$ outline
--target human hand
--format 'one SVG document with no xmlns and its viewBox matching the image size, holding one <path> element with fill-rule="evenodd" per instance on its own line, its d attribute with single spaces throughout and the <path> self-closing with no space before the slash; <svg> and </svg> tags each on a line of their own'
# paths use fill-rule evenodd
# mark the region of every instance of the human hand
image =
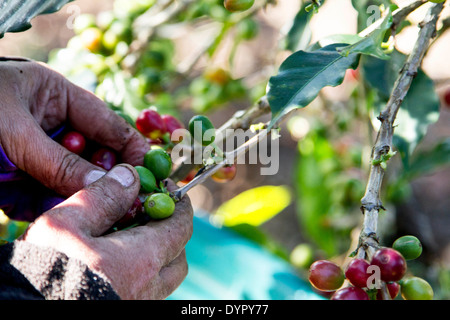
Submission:
<svg viewBox="0 0 450 320">
<path fill-rule="evenodd" d="M 140 188 L 139 178 L 134 168 L 130 165 L 122 164 L 115 167 L 104 176 L 73 195 L 65 201 L 42 215 L 31 224 L 20 241 L 25 241 L 40 246 L 51 247 L 67 255 L 83 262 L 96 272 L 108 279 L 115 290 L 122 299 L 164 299 L 180 285 L 187 273 L 187 266 L 184 248 L 192 233 L 192 223 L 193 213 L 189 198 L 186 196 L 176 204 L 176 209 L 172 216 L 164 220 L 152 221 L 145 225 L 104 235 L 107 230 L 123 216 L 136 198 Z M 174 190 L 177 186 L 169 181 L 168 190 Z"/>
<path fill-rule="evenodd" d="M 2 97 L 0 105 L 0 144 L 10 161 L 18 168 L 27 173 L 48 188 L 65 197 L 70 196 L 104 174 L 104 170 L 75 154 L 70 152 L 47 136 L 45 132 L 67 123 L 87 138 L 113 149 L 119 153 L 123 162 L 133 165 L 142 165 L 144 155 L 150 148 L 144 138 L 123 119 L 110 109 L 92 93 L 77 86 L 70 82 L 60 74 L 40 63 L 19 61 L 1 61 L 0 66 L 0 96 Z"/>
</svg>

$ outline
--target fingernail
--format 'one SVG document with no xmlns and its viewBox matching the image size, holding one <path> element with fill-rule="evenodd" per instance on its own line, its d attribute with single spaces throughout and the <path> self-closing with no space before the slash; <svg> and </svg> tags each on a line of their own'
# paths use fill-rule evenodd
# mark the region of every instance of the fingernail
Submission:
<svg viewBox="0 0 450 320">
<path fill-rule="evenodd" d="M 86 186 L 98 180 L 103 177 L 106 173 L 106 172 L 99 170 L 92 170 L 86 175 L 85 182 L 85 186 Z"/>
<path fill-rule="evenodd" d="M 107 173 L 107 175 L 117 181 L 125 187 L 129 187 L 133 184 L 135 180 L 135 176 L 134 175 L 127 167 L 121 166 L 116 166 Z"/>
</svg>

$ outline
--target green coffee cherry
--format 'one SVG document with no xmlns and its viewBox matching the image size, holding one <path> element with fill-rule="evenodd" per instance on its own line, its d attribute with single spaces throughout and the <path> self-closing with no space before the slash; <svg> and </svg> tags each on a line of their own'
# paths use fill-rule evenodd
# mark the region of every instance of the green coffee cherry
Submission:
<svg viewBox="0 0 450 320">
<path fill-rule="evenodd" d="M 393 243 L 392 248 L 396 250 L 401 253 L 406 260 L 412 260 L 417 258 L 421 255 L 422 251 L 422 245 L 418 238 L 417 238 L 413 236 L 404 236 L 399 238 Z"/>
<path fill-rule="evenodd" d="M 206 146 L 214 142 L 215 138 L 215 129 L 213 125 L 209 119 L 205 116 L 201 115 L 197 115 L 192 117 L 189 123 L 188 127 L 192 137 L 204 146 Z"/>
<path fill-rule="evenodd" d="M 432 300 L 434 295 L 433 289 L 428 282 L 423 279 L 416 277 L 412 277 L 404 280 L 401 284 L 401 294 L 404 300 Z"/>
<path fill-rule="evenodd" d="M 152 172 L 148 169 L 142 166 L 136 166 L 135 168 L 139 175 L 140 179 L 141 189 L 143 192 L 150 193 L 154 191 L 157 187 L 157 185 L 155 177 Z"/>
<path fill-rule="evenodd" d="M 152 149 L 145 154 L 144 159 L 144 166 L 152 172 L 158 182 L 169 177 L 172 169 L 172 161 L 170 156 L 167 152 L 162 149 Z"/>
<path fill-rule="evenodd" d="M 253 6 L 254 2 L 254 0 L 224 0 L 224 6 L 228 11 L 235 12 L 244 11 L 249 9 Z"/>
<path fill-rule="evenodd" d="M 163 219 L 171 216 L 175 209 L 175 204 L 171 197 L 166 194 L 162 193 L 155 193 L 150 196 L 145 200 L 144 205 L 144 210 L 147 215 L 154 219 Z"/>
</svg>

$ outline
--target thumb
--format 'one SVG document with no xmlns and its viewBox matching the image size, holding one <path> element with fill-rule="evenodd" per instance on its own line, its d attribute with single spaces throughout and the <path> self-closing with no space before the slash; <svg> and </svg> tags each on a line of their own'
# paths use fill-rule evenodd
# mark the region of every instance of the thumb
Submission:
<svg viewBox="0 0 450 320">
<path fill-rule="evenodd" d="M 95 237 L 101 235 L 105 232 L 117 221 L 124 216 L 127 211 L 132 205 L 138 195 L 140 188 L 140 182 L 139 177 L 136 171 L 131 165 L 125 164 L 121 164 L 114 167 L 102 177 L 76 193 L 49 212 L 52 217 L 69 224 L 70 228 L 86 235 Z"/>
</svg>

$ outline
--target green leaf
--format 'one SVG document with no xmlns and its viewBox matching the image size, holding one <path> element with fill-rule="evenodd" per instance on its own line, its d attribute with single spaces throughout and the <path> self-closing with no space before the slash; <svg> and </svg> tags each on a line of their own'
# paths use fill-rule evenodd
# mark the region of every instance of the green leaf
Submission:
<svg viewBox="0 0 450 320">
<path fill-rule="evenodd" d="M 339 43 L 340 44 L 347 44 L 349 45 L 354 44 L 360 41 L 364 38 L 354 34 L 337 34 L 333 35 L 327 36 L 319 40 L 314 44 L 307 49 L 306 51 L 314 51 L 326 46 Z"/>
<path fill-rule="evenodd" d="M 268 84 L 267 98 L 271 107 L 272 115 L 272 119 L 269 127 L 273 126 L 279 119 L 293 109 L 306 107 L 317 96 L 321 89 L 327 86 L 336 86 L 342 83 L 347 69 L 351 68 L 355 69 L 358 65 L 359 59 L 359 54 L 351 54 L 344 58 L 340 53 L 336 51 L 336 47 L 342 47 L 342 44 L 334 44 L 312 52 L 298 51 L 291 55 L 281 64 L 278 75 L 271 77 Z"/>
<path fill-rule="evenodd" d="M 382 49 L 382 44 L 386 33 L 390 28 L 392 24 L 392 14 L 390 9 L 387 14 L 379 28 L 375 29 L 372 33 L 367 36 L 359 41 L 355 43 L 345 47 L 336 49 L 344 56 L 347 56 L 352 53 L 359 53 L 376 57 L 383 60 L 389 59 L 389 55 Z"/>
<path fill-rule="evenodd" d="M 308 2 L 303 4 L 299 11 L 296 15 L 288 32 L 285 39 L 284 45 L 284 49 L 289 50 L 294 52 L 296 51 L 305 49 L 309 45 L 312 35 L 309 25 L 310 20 L 313 15 L 312 11 L 308 12 L 304 9 L 312 2 Z"/>
<path fill-rule="evenodd" d="M 215 218 L 222 222 L 226 226 L 232 226 L 240 224 L 248 224 L 254 226 L 258 226 L 269 220 L 276 215 L 284 210 L 291 202 L 291 197 L 289 189 L 284 186 L 261 186 L 245 191 L 228 201 L 224 203 L 217 209 Z"/>
<path fill-rule="evenodd" d="M 29 0 L 25 1 L 2 1 L 0 4 L 0 38 L 2 38 L 6 32 L 19 32 L 27 30 L 31 27 L 31 20 L 38 15 L 52 13 L 58 11 L 63 6 L 73 0 L 48 0 L 44 1 L 40 0 Z"/>
<path fill-rule="evenodd" d="M 405 174 L 409 180 L 416 177 L 421 175 L 430 173 L 435 170 L 450 164 L 450 138 L 447 138 L 442 141 L 431 148 L 426 150 L 416 152 L 412 157 L 410 164 L 409 170 Z"/>
</svg>

